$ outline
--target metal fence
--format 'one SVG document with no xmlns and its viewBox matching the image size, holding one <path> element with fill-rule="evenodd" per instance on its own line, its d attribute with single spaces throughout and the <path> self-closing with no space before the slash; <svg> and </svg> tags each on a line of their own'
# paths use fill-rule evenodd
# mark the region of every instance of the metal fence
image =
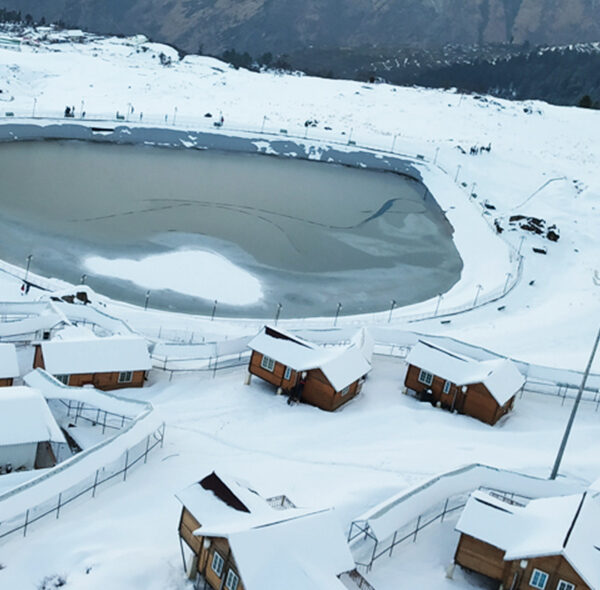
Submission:
<svg viewBox="0 0 600 590">
<path fill-rule="evenodd" d="M 122 480 L 126 481 L 128 472 L 140 462 L 147 463 L 148 454 L 154 449 L 164 444 L 165 426 L 164 422 L 159 428 L 132 447 L 127 449 L 118 459 L 95 470 L 95 473 L 85 478 L 69 488 L 64 490 L 52 499 L 28 508 L 20 517 L 6 521 L 0 523 L 0 540 L 19 533 L 25 536 L 32 525 L 52 515 L 57 519 L 60 517 L 62 508 L 87 495 L 93 499 L 100 487 L 122 476 Z"/>
</svg>

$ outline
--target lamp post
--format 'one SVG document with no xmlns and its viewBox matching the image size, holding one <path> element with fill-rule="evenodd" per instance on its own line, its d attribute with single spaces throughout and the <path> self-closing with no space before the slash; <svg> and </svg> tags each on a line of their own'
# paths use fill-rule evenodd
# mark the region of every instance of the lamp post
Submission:
<svg viewBox="0 0 600 590">
<path fill-rule="evenodd" d="M 480 293 L 483 288 L 484 287 L 480 284 L 478 284 L 476 293 L 473 304 L 473 307 L 476 307 L 477 301 Z"/>
<path fill-rule="evenodd" d="M 213 321 L 215 316 L 217 306 L 218 302 L 215 298 L 214 302 L 211 315 L 211 321 Z"/>
<path fill-rule="evenodd" d="M 391 301 L 391 305 L 388 318 L 388 323 L 390 323 L 392 318 L 393 311 L 397 303 L 395 299 Z"/>
<path fill-rule="evenodd" d="M 145 295 L 145 299 L 144 310 L 147 310 L 149 300 L 151 291 L 149 290 L 147 290 Z"/>
<path fill-rule="evenodd" d="M 282 304 L 280 303 L 277 304 L 277 305 L 274 322 L 275 324 L 276 325 L 277 325 L 280 314 L 282 308 Z"/>
<path fill-rule="evenodd" d="M 29 254 L 26 259 L 27 260 L 26 269 L 24 280 L 24 282 L 27 282 L 28 276 L 31 260 L 33 258 L 33 254 Z"/>
<path fill-rule="evenodd" d="M 571 430 L 587 379 L 597 350 L 600 339 L 600 328 L 595 340 L 593 348 L 580 385 L 576 399 L 563 436 L 552 470 L 550 477 L 551 480 L 556 479 L 558 472 Z"/>
<path fill-rule="evenodd" d="M 340 311 L 342 308 L 342 303 L 340 302 L 338 302 L 337 308 L 333 325 L 336 326 Z"/>
</svg>

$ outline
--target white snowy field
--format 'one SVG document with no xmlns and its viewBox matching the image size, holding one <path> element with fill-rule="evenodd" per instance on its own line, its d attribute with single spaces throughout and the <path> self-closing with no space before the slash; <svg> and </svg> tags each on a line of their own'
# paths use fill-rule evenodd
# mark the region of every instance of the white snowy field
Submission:
<svg viewBox="0 0 600 590">
<path fill-rule="evenodd" d="M 180 507 L 173 494 L 215 469 L 247 479 L 265 496 L 287 494 L 299 507 L 335 506 L 342 525 L 346 530 L 353 518 L 387 497 L 434 474 L 470 462 L 484 462 L 544 477 L 548 475 L 569 410 L 559 399 L 527 394 L 517 401 L 514 413 L 494 427 L 423 404 L 400 393 L 405 365 L 396 359 L 377 357 L 362 394 L 333 415 L 303 404 L 291 406 L 268 385 L 254 377 L 250 386 L 244 386 L 245 369 L 230 370 L 215 376 L 178 378 L 171 383 L 159 374 L 157 382 L 145 389 L 125 392 L 129 396 L 151 401 L 167 422 L 166 446 L 150 456 L 147 463 L 128 474 L 127 480 L 102 489 L 97 496 L 64 508 L 58 521 L 53 516 L 33 526 L 25 539 L 17 535 L 3 544 L 0 553 L 0 588 L 35 589 L 44 577 L 57 574 L 67 578 L 67 588 L 82 590 L 106 588 L 162 590 L 186 587 L 176 533 Z M 396 547 L 392 563 L 382 557 L 371 572 L 378 590 L 392 589 L 399 566 L 408 587 L 447 588 L 470 588 L 470 582 L 458 574 L 452 583 L 444 578 L 444 567 L 451 561 L 453 538 L 450 530 L 439 547 L 434 524 L 412 549 L 412 545 Z M 579 481 L 592 481 L 600 471 L 600 457 L 593 451 L 600 429 L 594 406 L 583 404 L 561 472 Z M 414 550 L 425 557 L 422 568 L 413 560 Z"/>
<path fill-rule="evenodd" d="M 417 324 L 419 330 L 451 335 L 527 361 L 582 369 L 596 331 L 600 296 L 599 231 L 600 168 L 597 135 L 600 128 L 600 112 L 556 106 L 534 101 L 525 103 L 418 88 L 406 88 L 238 70 L 212 58 L 188 56 L 180 61 L 172 48 L 130 39 L 98 39 L 85 43 L 24 45 L 21 52 L 0 49 L 1 114 L 9 110 L 19 116 L 62 116 L 65 105 L 75 106 L 76 115 L 113 117 L 117 111 L 139 124 L 140 112 L 145 123 L 210 129 L 215 118 L 224 115 L 223 132 L 235 134 L 234 128 L 305 134 L 305 120 L 318 120 L 317 128 L 308 128 L 308 137 L 336 141 L 352 140 L 412 155 L 420 153 L 436 160 L 447 172 L 448 179 L 465 185 L 450 198 L 463 201 L 471 191 L 477 193 L 473 209 L 485 201 L 497 208 L 486 211 L 507 229 L 509 215 L 533 215 L 557 226 L 561 236 L 557 244 L 523 230 L 504 231 L 503 236 L 524 254 L 523 278 L 503 301 L 452 318 L 448 325 L 435 320 Z M 505 270 L 486 263 L 491 253 L 470 237 L 468 225 L 460 224 L 455 240 L 467 245 L 460 254 L 478 258 L 481 276 L 469 276 L 461 291 L 463 300 L 475 299 L 480 283 L 484 291 L 504 282 Z M 161 314 L 139 318 L 141 322 L 206 332 L 208 325 L 200 319 Z M 211 332 L 236 332 L 235 324 L 210 325 Z M 469 156 L 470 147 L 490 145 L 492 152 Z M 160 52 L 172 58 L 171 66 L 161 65 Z M 533 247 L 547 247 L 547 255 L 533 253 Z M 440 302 L 440 313 L 449 303 L 443 296 Z M 454 206 L 446 206 L 450 217 Z"/>
</svg>

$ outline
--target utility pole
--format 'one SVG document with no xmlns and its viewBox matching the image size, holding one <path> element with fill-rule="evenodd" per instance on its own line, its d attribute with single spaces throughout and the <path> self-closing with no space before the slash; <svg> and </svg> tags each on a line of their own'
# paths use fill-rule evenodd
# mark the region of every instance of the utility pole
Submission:
<svg viewBox="0 0 600 590">
<path fill-rule="evenodd" d="M 593 348 L 580 385 L 576 399 L 559 448 L 550 477 L 551 480 L 556 479 L 558 472 L 571 430 L 577 411 L 591 368 L 600 340 L 600 330 L 599 328 Z"/>
</svg>

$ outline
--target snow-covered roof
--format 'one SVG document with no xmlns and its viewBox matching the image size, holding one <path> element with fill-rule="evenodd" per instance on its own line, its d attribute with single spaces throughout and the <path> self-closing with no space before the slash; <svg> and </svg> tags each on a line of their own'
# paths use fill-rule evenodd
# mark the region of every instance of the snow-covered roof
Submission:
<svg viewBox="0 0 600 590">
<path fill-rule="evenodd" d="M 42 395 L 38 390 L 26 387 L 8 387 L 0 389 L 0 446 L 52 441 L 65 443 L 65 439 Z"/>
<path fill-rule="evenodd" d="M 353 342 L 350 346 L 344 347 L 340 346 L 326 348 L 274 327 L 265 326 L 256 337 L 251 340 L 248 345 L 252 350 L 272 358 L 296 371 L 305 371 L 313 369 L 321 369 L 336 391 L 340 391 L 370 371 L 371 365 L 366 355 L 372 355 L 372 347 L 366 337 L 359 339 L 358 343 Z"/>
<path fill-rule="evenodd" d="M 459 386 L 479 383 L 483 383 L 500 406 L 504 405 L 509 399 L 515 395 L 522 386 L 525 380 L 513 362 L 507 359 L 498 359 L 479 361 L 445 349 L 421 339 L 411 350 L 406 359 L 407 363 L 445 379 Z"/>
<path fill-rule="evenodd" d="M 587 493 L 553 497 L 532 500 L 525 506 L 512 505 L 484 492 L 476 491 L 470 497 L 456 526 L 457 530 L 504 550 L 506 561 L 544 556 L 563 555 L 591 588 L 600 588 L 600 554 L 596 547 L 600 546 L 600 507 L 597 501 Z"/>
<path fill-rule="evenodd" d="M 267 588 L 285 588 L 289 590 L 332 590 L 345 588 L 336 576 L 354 568 L 355 564 L 333 510 L 305 510 L 301 509 L 275 510 L 244 481 L 215 472 L 176 495 L 202 526 L 193 533 L 199 536 L 227 538 L 244 585 L 247 590 L 263 590 Z"/>
<path fill-rule="evenodd" d="M 38 343 L 41 346 L 46 370 L 53 375 L 109 372 L 139 370 L 147 370 L 151 368 L 151 362 L 145 340 L 141 337 L 116 335 L 102 338 L 95 337 L 78 331 L 79 338 L 71 328 L 68 332 L 64 331 L 64 338 L 59 337 L 55 339 Z"/>
<path fill-rule="evenodd" d="M 19 374 L 19 370 L 16 349 L 13 344 L 5 343 L 0 343 L 0 379 L 13 378 L 17 377 Z"/>
</svg>

